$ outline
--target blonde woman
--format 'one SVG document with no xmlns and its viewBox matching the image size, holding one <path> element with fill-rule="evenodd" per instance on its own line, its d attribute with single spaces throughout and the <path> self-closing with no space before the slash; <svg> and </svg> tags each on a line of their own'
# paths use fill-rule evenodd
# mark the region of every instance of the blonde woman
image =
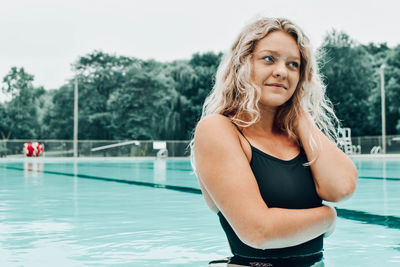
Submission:
<svg viewBox="0 0 400 267">
<path fill-rule="evenodd" d="M 311 49 L 309 40 L 298 26 L 286 19 L 262 18 L 245 27 L 223 59 L 217 72 L 215 86 L 205 102 L 202 117 L 196 128 L 192 149 L 193 161 L 204 198 L 211 209 L 218 214 L 221 225 L 226 234 L 233 256 L 224 261 L 210 262 L 210 266 L 322 266 L 323 238 L 334 231 L 336 216 L 335 208 L 322 204 L 322 200 L 337 202 L 351 195 L 356 188 L 357 172 L 354 163 L 335 145 L 335 124 L 337 120 L 329 102 L 325 97 L 324 88 L 319 75 L 315 57 Z"/>
</svg>

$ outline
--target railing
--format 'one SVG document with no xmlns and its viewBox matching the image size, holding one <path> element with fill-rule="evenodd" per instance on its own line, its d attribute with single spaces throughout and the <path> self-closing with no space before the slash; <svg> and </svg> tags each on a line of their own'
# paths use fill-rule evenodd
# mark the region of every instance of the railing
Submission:
<svg viewBox="0 0 400 267">
<path fill-rule="evenodd" d="M 157 157 L 157 153 L 161 150 L 159 145 L 165 142 L 165 147 L 159 156 L 178 157 L 188 157 L 190 153 L 188 146 L 190 141 L 138 141 L 116 140 L 80 140 L 78 143 L 78 156 L 81 157 Z M 24 143 L 29 142 L 38 142 L 44 145 L 44 150 L 43 157 L 73 157 L 73 140 L 10 140 L 6 141 L 2 140 L 0 143 L 0 157 L 24 157 L 23 152 Z"/>
<path fill-rule="evenodd" d="M 366 137 L 352 137 L 353 154 L 381 154 L 383 145 L 382 144 L 382 136 L 368 136 Z M 386 136 L 385 143 L 386 141 L 386 154 L 400 154 L 400 135 L 392 135 L 390 136 Z"/>
</svg>

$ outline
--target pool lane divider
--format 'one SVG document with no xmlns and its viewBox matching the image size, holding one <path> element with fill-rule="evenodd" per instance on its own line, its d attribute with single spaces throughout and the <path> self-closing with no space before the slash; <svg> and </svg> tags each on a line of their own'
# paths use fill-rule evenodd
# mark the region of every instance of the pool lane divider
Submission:
<svg viewBox="0 0 400 267">
<path fill-rule="evenodd" d="M 357 178 L 362 179 L 366 179 L 381 180 L 387 180 L 396 181 L 400 181 L 400 178 L 388 177 L 385 178 L 381 177 L 375 177 L 365 176 L 361 176 Z"/>
<path fill-rule="evenodd" d="M 367 224 L 371 224 L 383 226 L 394 229 L 400 229 L 400 217 L 386 215 L 382 215 L 372 214 L 367 212 L 354 210 L 344 209 L 335 207 L 338 216 L 346 219 L 358 221 Z"/>
<path fill-rule="evenodd" d="M 362 211 L 339 208 L 335 207 L 338 217 L 342 218 L 356 221 L 368 224 L 372 224 L 394 229 L 400 229 L 400 217 L 394 216 L 389 216 L 374 214 Z M 191 187 L 176 186 L 146 182 L 137 181 L 114 178 L 101 177 L 82 174 L 77 174 L 43 170 L 42 173 L 74 177 L 111 182 L 113 182 L 143 186 L 154 188 L 158 188 L 171 190 L 188 193 L 197 194 L 202 194 L 200 189 Z M 9 166 L 0 166 L 0 167 L 13 170 L 24 171 L 24 168 L 13 167 Z"/>
<path fill-rule="evenodd" d="M 52 171 L 43 170 L 42 173 L 58 175 L 66 176 L 75 177 L 86 179 L 98 180 L 110 182 L 113 182 L 143 186 L 155 188 L 160 188 L 172 190 L 182 192 L 192 193 L 197 194 L 201 194 L 201 190 L 197 188 L 178 186 L 161 184 L 146 182 L 130 180 L 114 178 L 103 177 L 80 174 L 66 173 L 62 172 Z M 24 168 L 13 167 L 9 166 L 0 166 L 0 167 L 8 169 L 23 171 L 24 171 Z"/>
</svg>

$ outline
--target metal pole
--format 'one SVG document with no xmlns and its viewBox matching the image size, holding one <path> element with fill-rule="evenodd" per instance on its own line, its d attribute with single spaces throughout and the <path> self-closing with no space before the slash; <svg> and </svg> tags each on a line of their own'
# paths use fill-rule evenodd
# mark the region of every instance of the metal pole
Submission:
<svg viewBox="0 0 400 267">
<path fill-rule="evenodd" d="M 78 82 L 77 77 L 75 77 L 74 96 L 74 123 L 73 142 L 73 153 L 74 157 L 77 157 L 78 155 Z"/>
<path fill-rule="evenodd" d="M 385 64 L 382 64 L 380 68 L 381 84 L 381 108 L 382 134 L 382 153 L 385 154 L 386 154 L 386 124 L 385 105 L 385 98 L 384 79 L 384 72 Z"/>
</svg>

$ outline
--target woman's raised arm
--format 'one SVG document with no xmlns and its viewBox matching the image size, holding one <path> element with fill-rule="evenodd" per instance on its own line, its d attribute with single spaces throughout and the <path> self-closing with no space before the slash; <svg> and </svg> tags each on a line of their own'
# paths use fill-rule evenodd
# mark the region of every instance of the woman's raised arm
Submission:
<svg viewBox="0 0 400 267">
<path fill-rule="evenodd" d="M 240 142 L 238 132 L 228 118 L 215 114 L 203 119 L 197 124 L 194 141 L 194 151 L 196 166 L 196 171 L 204 192 L 209 196 L 208 202 L 212 202 L 215 206 L 226 218 L 240 239 L 249 246 L 262 249 L 273 248 L 281 248 L 301 244 L 332 230 L 336 217 L 336 213 L 334 209 L 328 206 L 309 209 L 292 209 L 268 208 L 261 196 L 258 186 Z"/>
<path fill-rule="evenodd" d="M 312 171 L 317 192 L 321 199 L 332 202 L 337 202 L 350 196 L 355 190 L 358 176 L 356 167 L 349 157 L 342 151 L 320 131 L 307 114 L 304 111 L 299 117 L 296 131 L 304 148 L 309 161 L 313 161 L 310 166 Z M 315 141 L 316 146 L 312 147 L 311 144 Z M 311 140 L 311 135 L 315 139 Z"/>
</svg>

